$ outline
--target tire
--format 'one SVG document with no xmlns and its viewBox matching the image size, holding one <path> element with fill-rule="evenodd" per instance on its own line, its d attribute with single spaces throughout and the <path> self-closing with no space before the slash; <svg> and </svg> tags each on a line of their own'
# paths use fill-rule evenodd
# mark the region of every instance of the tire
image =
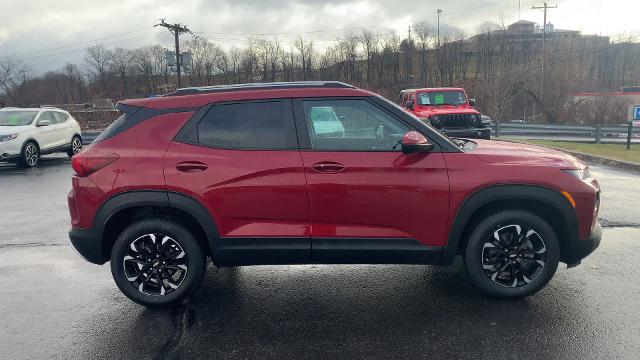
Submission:
<svg viewBox="0 0 640 360">
<path fill-rule="evenodd" d="M 28 141 L 23 145 L 19 160 L 18 161 L 21 166 L 26 167 L 33 167 L 37 165 L 39 161 L 40 157 L 40 150 L 37 144 L 33 141 Z"/>
<path fill-rule="evenodd" d="M 73 136 L 69 150 L 67 150 L 67 154 L 70 158 L 71 157 L 81 151 L 82 147 L 82 141 L 80 137 L 81 136 L 76 135 L 74 136 Z"/>
<path fill-rule="evenodd" d="M 500 298 L 521 298 L 536 293 L 548 283 L 556 272 L 560 256 L 560 249 L 558 239 L 552 227 L 542 218 L 532 213 L 521 210 L 507 210 L 493 214 L 480 221 L 473 230 L 463 251 L 464 265 L 468 275 L 476 286 L 483 292 L 490 296 Z M 515 236 L 517 242 L 512 242 Z"/>
<path fill-rule="evenodd" d="M 123 230 L 116 240 L 111 253 L 111 272 L 116 284 L 126 297 L 137 303 L 150 308 L 170 307 L 180 304 L 199 287 L 204 277 L 206 269 L 206 257 L 192 234 L 181 225 L 168 218 L 148 218 L 133 223 Z"/>
</svg>

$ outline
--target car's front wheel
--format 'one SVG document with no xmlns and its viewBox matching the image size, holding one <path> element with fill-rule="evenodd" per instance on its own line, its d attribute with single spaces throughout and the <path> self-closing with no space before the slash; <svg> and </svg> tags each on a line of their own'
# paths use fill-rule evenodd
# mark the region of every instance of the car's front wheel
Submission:
<svg viewBox="0 0 640 360">
<path fill-rule="evenodd" d="M 135 302 L 148 307 L 167 307 L 179 304 L 195 291 L 199 286 L 204 276 L 206 268 L 205 257 L 202 250 L 192 234 L 180 224 L 168 218 L 150 218 L 138 221 L 130 225 L 118 236 L 113 247 L 111 255 L 111 271 L 117 285 L 126 296 Z"/>
<path fill-rule="evenodd" d="M 72 139 L 69 150 L 67 152 L 68 156 L 71 157 L 78 153 L 82 150 L 82 142 L 81 138 L 77 135 L 75 135 Z"/>
<path fill-rule="evenodd" d="M 469 238 L 463 253 L 465 269 L 472 280 L 481 290 L 491 296 L 507 298 L 521 298 L 535 293 L 547 284 L 555 273 L 559 262 L 560 250 L 558 239 L 553 229 L 546 220 L 530 212 L 519 210 L 507 210 L 489 216 L 478 223 Z"/>
<path fill-rule="evenodd" d="M 25 167 L 32 167 L 36 166 L 39 160 L 40 156 L 40 151 L 38 145 L 32 141 L 28 141 L 23 147 L 20 156 L 19 160 L 19 164 Z"/>
</svg>

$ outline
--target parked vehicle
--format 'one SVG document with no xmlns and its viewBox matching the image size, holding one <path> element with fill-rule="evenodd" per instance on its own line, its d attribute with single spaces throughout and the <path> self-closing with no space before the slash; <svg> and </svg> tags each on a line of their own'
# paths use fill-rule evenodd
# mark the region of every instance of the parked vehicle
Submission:
<svg viewBox="0 0 640 360">
<path fill-rule="evenodd" d="M 480 113 L 474 108 L 476 100 L 468 98 L 463 88 L 424 88 L 422 89 L 407 89 L 401 91 L 399 99 L 399 105 L 403 107 L 424 122 L 432 126 L 442 132 L 452 137 L 473 138 L 490 139 L 490 128 L 482 122 Z"/>
<path fill-rule="evenodd" d="M 41 155 L 59 152 L 66 152 L 70 157 L 79 152 L 82 147 L 81 130 L 77 121 L 66 111 L 55 108 L 1 108 L 0 113 L 0 161 L 14 161 L 25 167 L 32 167 L 37 165 Z"/>
<path fill-rule="evenodd" d="M 218 266 L 270 264 L 451 264 L 457 255 L 462 255 L 468 276 L 483 292 L 496 297 L 518 298 L 535 293 L 550 281 L 560 261 L 574 267 L 600 244 L 601 230 L 597 220 L 600 189 L 585 164 L 573 157 L 551 149 L 507 142 L 448 138 L 389 101 L 373 93 L 338 82 L 301 82 L 186 88 L 164 97 L 121 101 L 117 106 L 123 114 L 83 151 L 72 158 L 73 186 L 68 198 L 71 220 L 70 242 L 86 260 L 100 265 L 110 260 L 112 274 L 118 286 L 131 300 L 150 307 L 169 306 L 179 303 L 197 289 L 205 274 L 207 256 Z"/>
</svg>

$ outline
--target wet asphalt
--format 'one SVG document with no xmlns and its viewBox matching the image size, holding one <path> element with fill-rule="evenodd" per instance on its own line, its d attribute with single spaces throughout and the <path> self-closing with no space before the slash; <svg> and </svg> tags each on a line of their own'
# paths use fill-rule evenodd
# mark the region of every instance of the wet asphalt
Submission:
<svg viewBox="0 0 640 360">
<path fill-rule="evenodd" d="M 483 297 L 470 283 L 460 262 L 451 267 L 372 265 L 261 266 L 217 269 L 211 265 L 202 287 L 182 308 L 162 310 L 148 310 L 129 301 L 120 293 L 111 278 L 109 266 L 97 266 L 82 261 L 67 244 L 68 215 L 66 200 L 71 172 L 68 159 L 53 156 L 45 158 L 40 167 L 26 170 L 0 164 L 0 359 L 186 359 L 387 358 L 590 359 L 640 359 L 640 209 L 640 175 L 594 165 L 593 172 L 603 187 L 601 219 L 605 226 L 602 246 L 575 269 L 561 266 L 552 282 L 538 294 L 523 300 L 505 301 Z"/>
</svg>

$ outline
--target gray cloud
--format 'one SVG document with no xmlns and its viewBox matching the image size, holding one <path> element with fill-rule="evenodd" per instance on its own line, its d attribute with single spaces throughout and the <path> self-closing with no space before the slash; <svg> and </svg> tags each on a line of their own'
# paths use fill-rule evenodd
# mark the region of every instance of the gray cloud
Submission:
<svg viewBox="0 0 640 360">
<path fill-rule="evenodd" d="M 152 44 L 172 45 L 171 38 L 165 29 L 152 27 L 163 16 L 169 21 L 187 24 L 192 31 L 224 46 L 244 47 L 247 33 L 286 33 L 267 37 L 277 37 L 285 45 L 300 34 L 321 44 L 346 36 L 346 31 L 308 32 L 315 31 L 378 25 L 374 30 L 391 29 L 405 34 L 409 24 L 424 18 L 435 22 L 435 8 L 443 8 L 442 20 L 443 26 L 452 26 L 470 33 L 485 21 L 511 23 L 517 19 L 517 2 L 513 0 L 454 0 L 434 2 L 425 1 L 420 5 L 410 7 L 396 0 L 294 0 L 239 0 L 233 1 L 175 0 L 55 0 L 0 0 L 0 56 L 16 55 L 28 62 L 37 73 L 61 67 L 66 62 L 81 63 L 85 48 L 96 43 L 95 39 L 106 38 L 100 41 L 108 46 L 135 47 Z M 550 20 L 563 28 L 573 28 L 591 33 L 613 34 L 637 27 L 633 14 L 640 13 L 640 1 L 566 0 L 559 3 L 559 9 L 550 12 Z M 539 22 L 543 19 L 540 12 L 528 9 L 533 1 L 522 0 L 522 17 Z"/>
</svg>

